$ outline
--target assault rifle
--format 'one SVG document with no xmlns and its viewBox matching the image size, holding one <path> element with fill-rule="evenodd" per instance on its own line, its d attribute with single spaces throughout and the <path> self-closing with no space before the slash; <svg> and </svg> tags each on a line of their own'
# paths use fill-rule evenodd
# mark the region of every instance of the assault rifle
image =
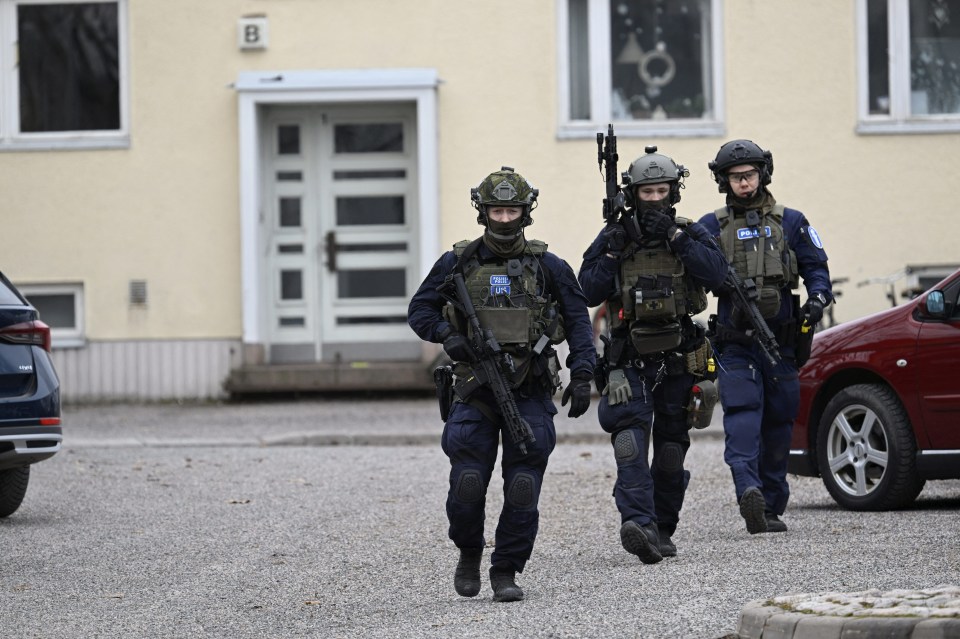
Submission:
<svg viewBox="0 0 960 639">
<path fill-rule="evenodd" d="M 618 180 L 620 176 L 617 169 L 618 156 L 616 138 L 612 124 L 609 124 L 606 136 L 602 133 L 597 133 L 598 161 L 606 186 L 606 196 L 603 201 L 603 216 L 605 223 L 610 224 L 616 223 L 620 215 L 626 208 L 625 196 L 621 190 Z"/>
<path fill-rule="evenodd" d="M 457 301 L 472 328 L 472 348 L 477 358 L 478 368 L 473 370 L 478 382 L 489 387 L 493 393 L 497 406 L 511 439 L 523 455 L 527 454 L 526 443 L 535 443 L 535 437 L 529 423 L 521 416 L 515 399 L 505 380 L 502 368 L 513 369 L 513 362 L 509 355 L 503 352 L 491 330 L 481 328 L 462 273 L 456 272 L 452 275 Z"/>
<path fill-rule="evenodd" d="M 781 362 L 777 341 L 758 308 L 759 292 L 753 279 L 743 280 L 732 265 L 728 265 L 728 271 L 724 282 L 727 288 L 731 293 L 734 302 L 746 316 L 752 327 L 746 333 L 755 340 L 771 365 L 776 366 Z"/>
</svg>

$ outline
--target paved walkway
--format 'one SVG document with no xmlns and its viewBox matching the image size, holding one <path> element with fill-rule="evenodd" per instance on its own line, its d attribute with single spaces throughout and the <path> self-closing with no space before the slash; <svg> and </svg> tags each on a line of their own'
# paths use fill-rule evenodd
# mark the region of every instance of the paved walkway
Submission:
<svg viewBox="0 0 960 639">
<path fill-rule="evenodd" d="M 434 399 L 419 397 L 376 399 L 364 396 L 293 401 L 182 405 L 176 404 L 80 406 L 64 408 L 64 436 L 67 444 L 73 448 L 216 446 L 245 447 L 280 446 L 329 446 L 438 445 L 442 426 Z M 932 589 L 794 594 L 749 602 L 742 610 L 737 634 L 727 638 L 760 639 L 781 638 L 804 639 L 849 639 L 855 637 L 891 637 L 913 639 L 960 638 L 960 586 L 947 584 Z M 559 442 L 582 444 L 606 444 L 610 437 L 596 425 L 596 396 L 590 412 L 581 419 L 569 419 L 564 408 L 555 418 Z M 718 409 L 709 428 L 691 431 L 692 438 L 723 439 L 721 413 Z"/>
</svg>

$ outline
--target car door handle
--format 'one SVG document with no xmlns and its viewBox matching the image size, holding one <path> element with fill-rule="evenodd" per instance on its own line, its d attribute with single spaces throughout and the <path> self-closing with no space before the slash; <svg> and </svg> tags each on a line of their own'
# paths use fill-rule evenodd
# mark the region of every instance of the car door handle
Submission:
<svg viewBox="0 0 960 639">
<path fill-rule="evenodd" d="M 332 273 L 337 271 L 337 265 L 338 245 L 337 245 L 335 232 L 333 230 L 326 232 L 325 241 L 325 247 L 327 258 L 326 264 L 328 272 Z"/>
</svg>

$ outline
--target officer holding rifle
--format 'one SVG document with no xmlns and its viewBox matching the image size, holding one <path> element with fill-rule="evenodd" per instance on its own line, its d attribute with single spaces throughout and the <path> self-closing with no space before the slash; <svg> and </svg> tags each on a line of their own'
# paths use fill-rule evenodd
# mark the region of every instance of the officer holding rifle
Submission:
<svg viewBox="0 0 960 639">
<path fill-rule="evenodd" d="M 504 501 L 496 532 L 489 573 L 494 601 L 517 601 L 525 596 L 516 579 L 530 557 L 538 529 L 538 501 L 548 459 L 556 443 L 553 394 L 560 388 L 559 361 L 553 346 L 565 340 L 569 345 L 570 382 L 562 395 L 562 405 L 570 404 L 569 417 L 579 417 L 589 409 L 595 355 L 592 329 L 584 296 L 570 266 L 539 241 L 525 239 L 524 228 L 533 222 L 531 214 L 537 203 L 538 190 L 512 169 L 504 166 L 471 190 L 471 199 L 485 232 L 477 240 L 460 242 L 441 256 L 410 301 L 407 322 L 423 340 L 441 344 L 454 365 L 435 370 L 444 428 L 441 445 L 451 464 L 446 505 L 450 537 L 460 552 L 454 575 L 454 588 L 459 595 L 472 598 L 480 592 L 486 494 L 503 433 L 502 466 Z"/>
</svg>

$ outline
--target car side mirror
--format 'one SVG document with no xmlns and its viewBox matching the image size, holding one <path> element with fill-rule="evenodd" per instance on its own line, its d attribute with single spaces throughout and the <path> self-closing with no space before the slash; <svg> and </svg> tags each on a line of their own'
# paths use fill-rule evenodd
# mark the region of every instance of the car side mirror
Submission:
<svg viewBox="0 0 960 639">
<path fill-rule="evenodd" d="M 945 319 L 947 316 L 945 305 L 944 295 L 942 291 L 936 290 L 928 293 L 923 303 L 925 314 L 931 317 L 941 319 Z"/>
</svg>

